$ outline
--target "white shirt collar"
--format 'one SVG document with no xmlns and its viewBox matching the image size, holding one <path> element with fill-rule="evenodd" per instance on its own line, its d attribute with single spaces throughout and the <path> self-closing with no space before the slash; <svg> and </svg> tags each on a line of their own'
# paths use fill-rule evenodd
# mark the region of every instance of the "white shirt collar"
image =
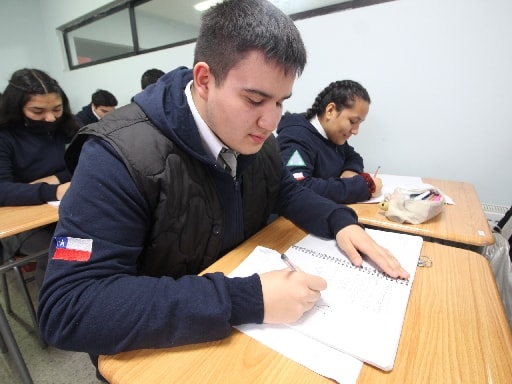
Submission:
<svg viewBox="0 0 512 384">
<path fill-rule="evenodd" d="M 95 111 L 94 107 L 93 107 L 91 103 L 91 110 L 95 117 L 99 120 L 101 120 L 101 118 Z"/>
<path fill-rule="evenodd" d="M 196 107 L 191 93 L 191 89 L 193 80 L 191 80 L 185 88 L 185 93 L 189 107 L 199 131 L 200 136 L 204 147 L 208 152 L 211 156 L 213 160 L 217 159 L 220 152 L 225 145 L 221 141 L 211 130 L 206 123 L 202 118 L 199 113 Z"/>
<path fill-rule="evenodd" d="M 310 122 L 322 136 L 326 139 L 328 139 L 327 135 L 319 120 L 317 115 L 315 115 L 310 121 Z"/>
</svg>

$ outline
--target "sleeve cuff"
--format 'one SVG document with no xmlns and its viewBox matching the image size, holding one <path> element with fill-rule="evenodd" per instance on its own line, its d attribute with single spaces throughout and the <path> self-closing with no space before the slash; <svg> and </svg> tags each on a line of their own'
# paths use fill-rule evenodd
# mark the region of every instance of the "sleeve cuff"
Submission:
<svg viewBox="0 0 512 384">
<path fill-rule="evenodd" d="M 228 278 L 228 287 L 232 305 L 230 321 L 231 325 L 237 325 L 251 323 L 255 323 L 259 324 L 263 322 L 264 309 L 262 288 L 260 278 L 258 274 L 254 274 L 250 276 L 242 278 Z"/>
<path fill-rule="evenodd" d="M 54 184 L 41 183 L 40 189 L 39 192 L 40 199 L 44 202 L 54 201 L 57 200 L 56 194 L 58 185 Z"/>
</svg>

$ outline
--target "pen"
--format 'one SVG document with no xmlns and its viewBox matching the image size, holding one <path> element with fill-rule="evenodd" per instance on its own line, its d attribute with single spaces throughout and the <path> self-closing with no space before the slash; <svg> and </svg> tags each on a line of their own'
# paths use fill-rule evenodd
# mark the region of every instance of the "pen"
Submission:
<svg viewBox="0 0 512 384">
<path fill-rule="evenodd" d="M 294 272 L 298 270 L 296 268 L 293 264 L 287 256 L 287 255 L 283 253 L 281 256 L 281 258 L 286 265 Z"/>
<path fill-rule="evenodd" d="M 414 197 L 414 200 L 422 200 L 429 196 L 431 192 L 430 190 L 426 191 L 425 192 Z"/>
<path fill-rule="evenodd" d="M 373 176 L 373 178 L 376 178 L 377 175 L 379 170 L 380 170 L 380 166 L 378 166 Z"/>
</svg>

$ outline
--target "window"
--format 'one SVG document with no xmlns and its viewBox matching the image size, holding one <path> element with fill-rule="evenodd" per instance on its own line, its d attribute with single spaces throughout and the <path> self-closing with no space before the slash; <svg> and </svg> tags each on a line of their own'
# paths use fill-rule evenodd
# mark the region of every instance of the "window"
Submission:
<svg viewBox="0 0 512 384">
<path fill-rule="evenodd" d="M 116 0 L 99 9 L 58 28 L 63 36 L 69 68 L 75 69 L 157 50 L 194 42 L 198 35 L 202 11 L 220 0 L 197 1 L 192 2 L 180 0 Z M 270 0 L 278 7 L 288 14 L 292 19 L 297 20 L 343 10 L 381 3 L 394 0 Z"/>
<path fill-rule="evenodd" d="M 128 8 L 118 12 L 107 15 L 94 21 L 69 31 L 66 36 L 66 42 L 68 43 L 69 51 L 74 53 L 70 58 L 72 61 L 70 66 L 76 66 L 97 61 L 104 61 L 113 58 L 122 57 L 135 53 L 132 35 Z"/>
</svg>

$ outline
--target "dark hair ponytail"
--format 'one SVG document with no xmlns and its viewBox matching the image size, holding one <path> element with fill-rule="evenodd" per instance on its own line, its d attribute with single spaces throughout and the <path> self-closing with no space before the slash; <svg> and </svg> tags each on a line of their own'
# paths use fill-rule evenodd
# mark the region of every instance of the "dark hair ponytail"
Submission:
<svg viewBox="0 0 512 384">
<path fill-rule="evenodd" d="M 341 111 L 345 108 L 350 108 L 353 104 L 356 98 L 361 98 L 369 103 L 371 102 L 370 97 L 366 89 L 360 83 L 350 80 L 344 80 L 340 81 L 336 81 L 331 83 L 318 94 L 311 108 L 308 109 L 305 114 L 306 119 L 310 120 L 315 116 L 320 116 L 324 113 L 327 106 L 331 102 L 335 103 L 337 111 Z"/>
</svg>

